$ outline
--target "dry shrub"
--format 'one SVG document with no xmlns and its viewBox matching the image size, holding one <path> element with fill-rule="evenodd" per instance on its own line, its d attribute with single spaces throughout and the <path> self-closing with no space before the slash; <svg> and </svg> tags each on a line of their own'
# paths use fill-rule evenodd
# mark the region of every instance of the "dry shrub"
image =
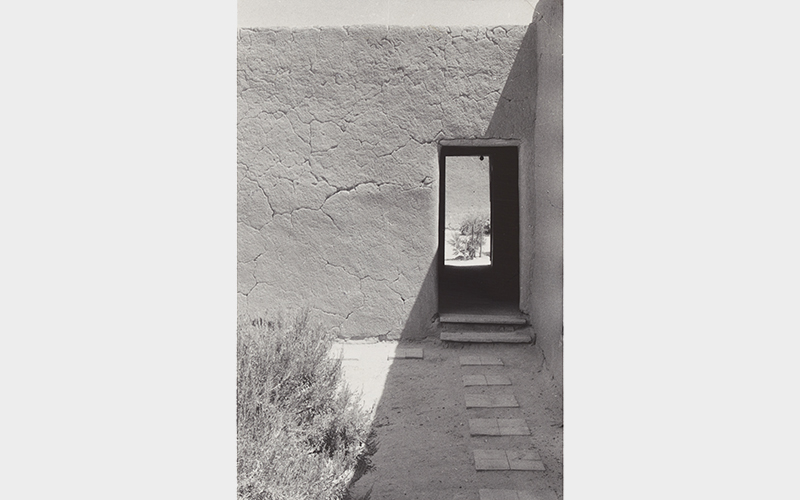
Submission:
<svg viewBox="0 0 800 500">
<path fill-rule="evenodd" d="M 483 255 L 483 246 L 485 239 L 485 235 L 490 234 L 491 230 L 490 219 L 489 215 L 484 214 L 480 215 L 471 215 L 464 218 L 460 224 L 458 229 L 458 233 L 453 234 L 448 242 L 451 244 L 458 260 L 471 260 Z"/>
<path fill-rule="evenodd" d="M 309 325 L 307 311 L 290 318 L 243 320 L 238 324 L 237 427 L 237 474 L 239 499 L 258 500 L 285 500 L 302 499 L 337 500 L 347 498 L 347 487 L 372 468 L 371 457 L 377 450 L 375 435 L 370 426 L 370 417 L 342 384 L 341 359 L 328 357 L 334 338 L 328 331 Z"/>
</svg>

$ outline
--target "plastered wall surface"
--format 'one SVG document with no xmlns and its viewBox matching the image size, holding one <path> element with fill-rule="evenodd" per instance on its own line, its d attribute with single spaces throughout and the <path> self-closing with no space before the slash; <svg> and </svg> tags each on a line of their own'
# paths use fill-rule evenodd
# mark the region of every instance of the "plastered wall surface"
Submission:
<svg viewBox="0 0 800 500">
<path fill-rule="evenodd" d="M 424 337 L 436 310 L 436 268 L 438 200 L 438 140 L 443 138 L 510 137 L 519 133 L 512 124 L 489 126 L 510 100 L 501 96 L 527 31 L 527 26 L 482 28 L 347 27 L 343 28 L 240 30 L 238 46 L 238 302 L 241 315 L 304 305 L 342 337 Z"/>
<path fill-rule="evenodd" d="M 532 252 L 523 255 L 523 267 L 530 271 L 529 286 L 530 294 L 527 307 L 531 313 L 531 322 L 537 335 L 537 343 L 543 350 L 548 367 L 559 385 L 563 388 L 563 156 L 563 0 L 542 0 L 537 5 L 532 27 L 536 37 L 536 58 L 537 78 L 534 138 L 532 161 L 533 183 L 528 188 L 526 199 L 534 201 L 531 214 L 536 224 L 532 235 Z"/>
<path fill-rule="evenodd" d="M 255 315 L 303 306 L 341 337 L 417 338 L 429 335 L 437 307 L 436 263 L 439 195 L 438 142 L 443 139 L 510 139 L 519 145 L 520 239 L 520 310 L 529 315 L 537 342 L 555 379 L 562 385 L 563 285 L 562 233 L 563 219 L 562 170 L 562 9 L 560 0 L 538 2 L 532 25 L 469 28 L 376 26 L 239 30 L 238 52 L 238 305 L 240 314 Z"/>
</svg>

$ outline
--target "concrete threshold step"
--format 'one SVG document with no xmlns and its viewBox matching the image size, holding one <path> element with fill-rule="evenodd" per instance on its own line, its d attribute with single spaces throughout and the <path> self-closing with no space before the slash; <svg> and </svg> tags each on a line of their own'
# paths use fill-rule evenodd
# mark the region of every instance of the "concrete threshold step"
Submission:
<svg viewBox="0 0 800 500">
<path fill-rule="evenodd" d="M 527 320 L 523 315 L 507 314 L 472 314 L 450 313 L 445 313 L 440 315 L 439 319 L 440 323 L 474 324 L 497 325 L 527 325 Z"/>
<path fill-rule="evenodd" d="M 475 331 L 467 332 L 443 332 L 440 333 L 440 340 L 454 342 L 494 343 L 530 343 L 532 340 L 531 336 L 517 332 L 479 332 Z"/>
</svg>

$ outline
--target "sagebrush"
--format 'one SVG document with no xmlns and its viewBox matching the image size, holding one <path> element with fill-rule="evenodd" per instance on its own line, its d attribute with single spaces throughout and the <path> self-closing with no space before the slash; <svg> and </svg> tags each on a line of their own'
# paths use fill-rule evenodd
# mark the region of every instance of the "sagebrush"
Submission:
<svg viewBox="0 0 800 500">
<path fill-rule="evenodd" d="M 346 500 L 348 486 L 372 468 L 371 457 L 377 450 L 375 435 L 371 430 L 369 413 L 362 408 L 349 390 L 342 385 L 341 359 L 328 356 L 335 336 L 309 323 L 307 311 L 287 318 L 240 320 L 238 327 L 237 424 L 237 474 L 239 499 L 252 500 Z"/>
<path fill-rule="evenodd" d="M 448 242 L 452 247 L 457 259 L 462 260 L 471 260 L 484 255 L 483 245 L 485 240 L 485 236 L 491 233 L 490 215 L 484 214 L 480 215 L 472 215 L 465 217 L 459 225 L 458 232 L 453 234 Z"/>
</svg>

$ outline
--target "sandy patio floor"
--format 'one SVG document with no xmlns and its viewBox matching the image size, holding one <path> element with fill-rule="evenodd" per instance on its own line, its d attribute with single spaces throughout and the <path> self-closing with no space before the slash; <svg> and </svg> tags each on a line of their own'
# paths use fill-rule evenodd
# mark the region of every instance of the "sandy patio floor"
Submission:
<svg viewBox="0 0 800 500">
<path fill-rule="evenodd" d="M 351 388 L 361 391 L 364 404 L 374 409 L 374 424 L 381 445 L 374 459 L 377 469 L 361 479 L 352 489 L 355 499 L 372 489 L 371 500 L 478 500 L 490 498 L 506 498 L 502 492 L 495 497 L 491 490 L 524 491 L 533 496 L 507 498 L 563 499 L 563 427 L 561 398 L 549 373 L 544 369 L 541 353 L 535 345 L 498 345 L 446 344 L 434 338 L 419 342 L 339 343 L 333 353 L 342 356 L 346 380 Z M 509 450 L 539 453 L 544 470 L 476 470 L 475 450 Z M 472 436 L 470 430 L 470 419 L 524 419 L 531 433 L 525 436 Z M 484 394 L 493 397 L 513 397 L 520 405 L 516 408 L 466 408 L 466 394 Z M 465 376 L 494 375 L 510 379 L 511 386 L 465 386 Z M 503 366 L 461 366 L 463 356 L 497 356 L 503 361 Z M 423 348 L 424 359 L 390 359 L 399 347 L 403 348 Z"/>
</svg>

